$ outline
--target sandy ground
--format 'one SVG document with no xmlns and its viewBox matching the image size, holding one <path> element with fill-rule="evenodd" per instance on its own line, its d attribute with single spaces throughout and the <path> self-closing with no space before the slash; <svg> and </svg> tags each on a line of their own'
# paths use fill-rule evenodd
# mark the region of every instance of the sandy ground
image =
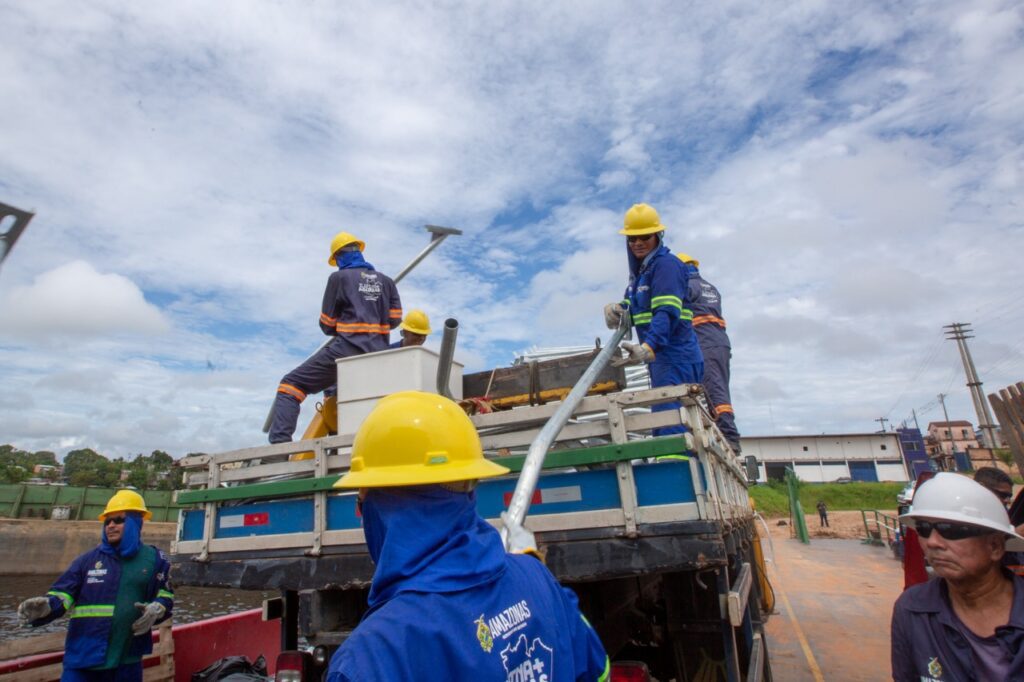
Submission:
<svg viewBox="0 0 1024 682">
<path fill-rule="evenodd" d="M 862 539 L 866 537 L 866 533 L 863 518 L 860 511 L 832 511 L 828 513 L 829 527 L 820 527 L 817 513 L 804 515 L 810 538 L 855 539 Z M 775 517 L 766 519 L 773 538 L 789 538 L 794 537 L 793 530 L 788 517 Z M 874 527 L 874 517 L 869 512 L 868 517 L 870 525 Z M 897 510 L 884 512 L 894 518 Z M 785 521 L 785 525 L 779 525 L 780 520 Z"/>
</svg>

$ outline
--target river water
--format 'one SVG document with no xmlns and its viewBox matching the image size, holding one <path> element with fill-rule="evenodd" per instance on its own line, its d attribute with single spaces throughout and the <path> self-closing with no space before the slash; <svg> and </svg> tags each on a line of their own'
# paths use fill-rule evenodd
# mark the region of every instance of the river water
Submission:
<svg viewBox="0 0 1024 682">
<path fill-rule="evenodd" d="M 181 586 L 175 586 L 174 623 L 186 623 L 211 617 L 260 607 L 264 598 L 278 596 L 273 592 Z M 28 637 L 43 633 L 63 631 L 66 627 L 66 618 L 62 618 L 46 626 L 35 628 L 19 626 L 17 615 L 17 605 L 26 598 L 44 595 L 58 576 L 49 576 L 0 576 L 0 640 L 17 637 Z"/>
</svg>

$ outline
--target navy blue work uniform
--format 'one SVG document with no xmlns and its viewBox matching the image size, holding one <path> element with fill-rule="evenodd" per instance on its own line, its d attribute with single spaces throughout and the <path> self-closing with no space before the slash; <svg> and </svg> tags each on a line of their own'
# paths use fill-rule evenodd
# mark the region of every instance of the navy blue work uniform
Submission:
<svg viewBox="0 0 1024 682">
<path fill-rule="evenodd" d="M 894 605 L 891 627 L 892 641 L 891 657 L 893 682 L 918 682 L 922 680 L 969 682 L 988 682 L 993 679 L 1024 680 L 1024 579 L 1005 572 L 1012 581 L 1014 593 L 1009 622 L 996 628 L 992 638 L 981 638 L 968 630 L 953 610 L 944 578 L 934 578 L 909 588 L 902 593 Z M 1008 668 L 1008 675 L 992 678 L 983 668 L 986 662 L 978 660 L 974 652 L 974 646 L 986 646 L 996 655 L 1002 652 L 1001 663 Z"/>
<path fill-rule="evenodd" d="M 401 301 L 395 283 L 364 260 L 360 251 L 339 253 L 336 258 L 339 269 L 330 276 L 325 290 L 319 323 L 323 333 L 335 338 L 302 364 L 283 377 L 278 387 L 269 439 L 271 443 L 290 442 L 298 420 L 301 404 L 309 394 L 319 393 L 337 383 L 336 359 L 388 349 L 391 330 L 400 324 L 402 317 Z"/>
<path fill-rule="evenodd" d="M 740 435 L 736 426 L 729 388 L 730 376 L 731 346 L 722 312 L 721 296 L 717 288 L 702 278 L 697 267 L 690 263 L 685 266 L 689 277 L 686 303 L 693 313 L 692 323 L 704 358 L 704 369 L 703 384 L 719 429 L 738 452 Z"/>
<path fill-rule="evenodd" d="M 684 303 L 687 295 L 687 274 L 684 265 L 661 244 L 641 261 L 634 256 L 626 244 L 630 276 L 623 303 L 629 311 L 640 342 L 647 345 L 656 357 L 648 366 L 651 388 L 701 382 L 704 371 L 704 360 L 692 325 L 693 313 Z M 654 429 L 655 436 L 683 433 L 689 430 L 683 426 Z M 651 406 L 654 412 L 681 408 L 680 403 L 672 402 Z"/>
<path fill-rule="evenodd" d="M 68 613 L 69 619 L 64 652 L 62 682 L 142 682 L 142 658 L 153 651 L 151 632 L 133 636 L 130 626 L 142 613 L 134 606 L 135 602 L 159 602 L 166 610 L 161 622 L 171 617 L 174 596 L 169 583 L 170 564 L 158 548 L 140 543 L 141 518 L 137 513 L 127 513 L 124 536 L 116 547 L 106 542 L 105 528 L 102 544 L 76 558 L 48 592 L 50 614 L 32 622 L 31 626 L 42 626 Z"/>
<path fill-rule="evenodd" d="M 506 553 L 497 531 L 477 514 L 475 493 L 452 492 L 436 485 L 369 489 L 362 504 L 363 525 L 369 553 L 376 565 L 368 599 L 369 611 L 331 659 L 326 682 L 393 682 L 399 680 L 435 680 L 449 682 L 480 682 L 530 680 L 556 682 L 606 682 L 610 672 L 608 657 L 594 630 L 580 612 L 574 592 L 561 586 L 543 564 L 533 556 Z"/>
</svg>

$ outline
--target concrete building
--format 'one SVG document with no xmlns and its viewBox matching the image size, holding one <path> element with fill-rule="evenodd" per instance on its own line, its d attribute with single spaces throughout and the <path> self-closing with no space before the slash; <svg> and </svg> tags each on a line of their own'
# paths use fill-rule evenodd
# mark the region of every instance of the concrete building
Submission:
<svg viewBox="0 0 1024 682">
<path fill-rule="evenodd" d="M 970 450 L 981 448 L 972 423 L 965 420 L 953 420 L 938 422 L 929 422 L 926 440 L 929 457 L 937 463 L 937 470 L 944 471 L 965 471 L 970 469 L 971 463 Z"/>
<path fill-rule="evenodd" d="M 786 467 L 791 467 L 801 480 L 809 482 L 833 482 L 839 480 L 870 481 L 908 481 L 909 477 L 898 433 L 884 433 L 741 437 L 742 455 L 755 455 L 759 464 L 759 482 L 783 479 Z"/>
</svg>

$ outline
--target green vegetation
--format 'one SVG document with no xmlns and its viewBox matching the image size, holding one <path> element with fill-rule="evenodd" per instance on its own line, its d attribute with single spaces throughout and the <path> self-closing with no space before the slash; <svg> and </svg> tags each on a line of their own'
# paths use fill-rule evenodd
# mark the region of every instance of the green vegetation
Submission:
<svg viewBox="0 0 1024 682">
<path fill-rule="evenodd" d="M 56 468 L 43 471 L 37 476 L 53 481 L 61 481 L 73 486 L 98 486 L 111 488 L 129 486 L 139 489 L 174 490 L 172 475 L 173 458 L 167 452 L 155 450 L 149 455 L 138 454 L 132 459 L 118 458 L 111 460 L 89 448 L 71 450 L 64 458 L 62 473 L 59 469 L 59 464 L 54 453 L 49 451 L 31 452 L 20 450 L 10 445 L 0 445 L 0 483 L 20 483 L 34 476 L 35 465 L 43 464 Z"/>
<path fill-rule="evenodd" d="M 813 514 L 818 500 L 823 500 L 830 511 L 835 510 L 853 510 L 868 509 L 891 510 L 896 508 L 896 495 L 905 487 L 906 483 L 875 483 L 857 482 L 841 484 L 834 483 L 818 484 L 804 483 L 799 486 L 799 498 L 806 514 Z M 788 516 L 789 512 L 787 493 L 785 483 L 772 481 L 767 484 L 762 484 L 751 487 L 749 491 L 758 511 L 765 517 Z"/>
</svg>

